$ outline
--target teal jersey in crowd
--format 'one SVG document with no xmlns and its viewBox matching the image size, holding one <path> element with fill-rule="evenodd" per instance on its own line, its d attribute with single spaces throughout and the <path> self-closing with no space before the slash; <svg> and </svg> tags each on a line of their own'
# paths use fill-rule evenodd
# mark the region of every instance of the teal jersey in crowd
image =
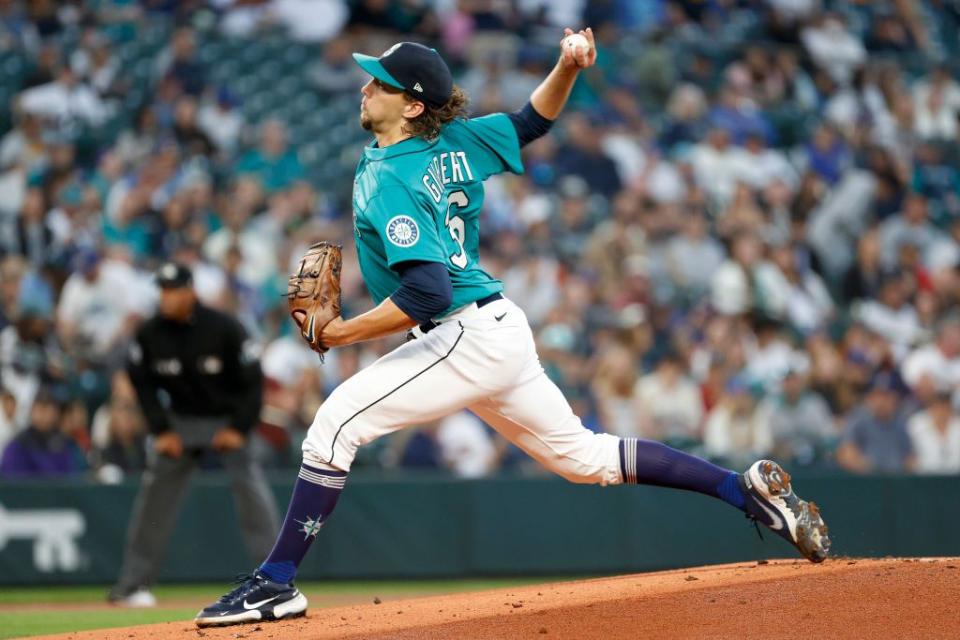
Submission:
<svg viewBox="0 0 960 640">
<path fill-rule="evenodd" d="M 483 180 L 504 171 L 523 173 L 518 137 L 513 124 L 504 113 L 479 118 L 455 121 L 444 127 L 438 139 L 411 138 L 385 148 L 378 148 L 375 142 L 365 148 L 355 175 L 353 194 L 354 232 L 362 276 L 374 301 L 378 304 L 398 289 L 401 279 L 391 267 L 402 262 L 414 260 L 444 263 L 447 268 L 453 285 L 453 303 L 443 314 L 503 290 L 502 283 L 485 272 L 479 265 L 479 216 L 484 198 Z"/>
</svg>

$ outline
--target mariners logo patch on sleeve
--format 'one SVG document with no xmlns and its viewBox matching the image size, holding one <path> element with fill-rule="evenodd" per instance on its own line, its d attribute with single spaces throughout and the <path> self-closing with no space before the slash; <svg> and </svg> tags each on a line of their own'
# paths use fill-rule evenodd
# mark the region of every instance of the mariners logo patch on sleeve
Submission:
<svg viewBox="0 0 960 640">
<path fill-rule="evenodd" d="M 419 239 L 420 232 L 416 223 L 411 217 L 404 215 L 399 215 L 390 219 L 386 226 L 387 238 L 393 244 L 400 247 L 409 247 L 414 245 Z"/>
</svg>

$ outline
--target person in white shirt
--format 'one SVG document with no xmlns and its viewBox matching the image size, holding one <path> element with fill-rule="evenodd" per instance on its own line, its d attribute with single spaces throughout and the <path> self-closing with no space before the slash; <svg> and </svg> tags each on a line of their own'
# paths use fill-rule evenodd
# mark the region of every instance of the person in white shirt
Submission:
<svg viewBox="0 0 960 640">
<path fill-rule="evenodd" d="M 767 456 L 772 449 L 773 439 L 768 416 L 758 408 L 757 404 L 744 380 L 734 377 L 727 383 L 723 399 L 713 409 L 707 417 L 704 433 L 705 452 L 712 457 L 720 457 L 728 460 L 733 464 L 738 464 L 750 459 Z"/>
<path fill-rule="evenodd" d="M 817 23 L 803 29 L 801 33 L 801 41 L 814 62 L 829 73 L 832 79 L 843 86 L 851 80 L 854 70 L 867 60 L 867 52 L 861 40 L 848 30 L 842 17 L 835 13 L 825 13 Z"/>
<path fill-rule="evenodd" d="M 774 318 L 782 318 L 786 312 L 789 284 L 776 266 L 762 258 L 763 247 L 760 240 L 754 233 L 742 232 L 733 239 L 730 259 L 726 260 L 714 273 L 711 284 L 711 302 L 717 311 L 726 315 L 738 315 L 753 311 L 757 311 Z"/>
<path fill-rule="evenodd" d="M 635 395 L 639 408 L 639 419 L 644 437 L 660 440 L 669 439 L 700 440 L 703 416 L 703 404 L 698 386 L 686 376 L 683 359 L 678 353 L 668 352 L 659 361 L 653 373 L 644 376 L 637 382 Z"/>
<path fill-rule="evenodd" d="M 739 154 L 738 161 L 740 171 L 739 180 L 750 186 L 753 190 L 762 191 L 775 181 L 783 182 L 792 192 L 796 190 L 799 184 L 799 176 L 783 152 L 767 147 L 765 138 L 762 132 L 752 132 L 746 138 L 743 149 L 743 153 Z"/>
<path fill-rule="evenodd" d="M 947 391 L 939 391 L 927 409 L 914 415 L 909 421 L 907 427 L 916 458 L 914 471 L 923 474 L 960 474 L 960 418 L 954 410 L 951 401 L 951 394 Z"/>
<path fill-rule="evenodd" d="M 732 198 L 742 170 L 741 158 L 744 152 L 739 148 L 732 145 L 730 132 L 724 128 L 714 127 L 708 133 L 704 142 L 697 144 L 691 151 L 689 159 L 697 185 L 702 188 L 717 207 L 722 209 Z"/>
<path fill-rule="evenodd" d="M 938 389 L 947 389 L 960 394 L 960 316 L 952 315 L 942 319 L 937 328 L 936 341 L 920 347 L 911 352 L 904 361 L 901 369 L 904 380 L 921 402 L 929 401 Z"/>
<path fill-rule="evenodd" d="M 101 363 L 114 356 L 126 337 L 132 334 L 142 301 L 132 297 L 130 292 L 141 289 L 136 273 L 131 267 L 119 261 L 104 260 L 97 251 L 85 250 L 77 257 L 76 264 L 79 269 L 69 277 L 64 285 L 57 311 L 57 329 L 63 343 L 69 351 L 81 353 L 92 361 Z"/>
<path fill-rule="evenodd" d="M 34 87 L 23 92 L 20 96 L 20 108 L 25 112 L 53 121 L 62 126 L 68 126 L 78 123 L 97 125 L 103 122 L 108 116 L 108 107 L 102 102 L 97 93 L 84 84 L 78 81 L 74 72 L 67 64 L 59 69 L 55 81 Z"/>
<path fill-rule="evenodd" d="M 198 111 L 197 122 L 201 130 L 211 139 L 218 149 L 228 154 L 232 154 L 236 151 L 245 122 L 243 116 L 237 108 L 237 99 L 227 88 L 221 87 L 217 93 L 215 101 L 205 103 Z"/>
<path fill-rule="evenodd" d="M 877 299 L 855 304 L 852 309 L 852 318 L 860 322 L 871 331 L 885 339 L 891 346 L 891 350 L 897 363 L 901 362 L 910 350 L 927 336 L 922 327 L 915 307 L 908 301 L 904 274 L 897 272 L 888 272 L 882 276 Z"/>
<path fill-rule="evenodd" d="M 960 111 L 960 85 L 952 78 L 948 67 L 938 67 L 926 78 L 915 85 L 913 93 L 915 116 L 915 132 L 923 138 L 932 138 L 952 141 L 957 135 L 957 116 Z"/>
</svg>

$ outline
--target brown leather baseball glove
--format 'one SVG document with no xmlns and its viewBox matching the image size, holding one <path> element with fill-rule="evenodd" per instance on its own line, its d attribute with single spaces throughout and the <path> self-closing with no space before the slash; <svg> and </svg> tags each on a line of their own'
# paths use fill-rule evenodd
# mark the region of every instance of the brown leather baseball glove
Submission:
<svg viewBox="0 0 960 640">
<path fill-rule="evenodd" d="M 341 315 L 341 288 L 340 277 L 342 261 L 341 246 L 323 241 L 310 246 L 302 258 L 299 270 L 291 275 L 288 281 L 288 306 L 291 316 L 300 329 L 301 335 L 313 349 L 322 356 L 328 349 L 322 342 L 321 338 L 323 330 L 329 322 Z"/>
</svg>

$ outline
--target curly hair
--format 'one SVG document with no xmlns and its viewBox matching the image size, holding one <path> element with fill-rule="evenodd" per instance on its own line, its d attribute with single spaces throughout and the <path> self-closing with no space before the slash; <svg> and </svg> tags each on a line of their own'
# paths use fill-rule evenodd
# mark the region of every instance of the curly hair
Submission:
<svg viewBox="0 0 960 640">
<path fill-rule="evenodd" d="M 433 107 L 424 103 L 424 110 L 418 117 L 408 120 L 403 126 L 403 131 L 413 136 L 422 137 L 428 140 L 435 140 L 439 135 L 442 127 L 457 119 L 466 119 L 468 98 L 464 91 L 459 86 L 454 85 L 449 99 L 441 107 Z M 410 103 L 417 99 L 404 92 L 404 96 Z"/>
</svg>

